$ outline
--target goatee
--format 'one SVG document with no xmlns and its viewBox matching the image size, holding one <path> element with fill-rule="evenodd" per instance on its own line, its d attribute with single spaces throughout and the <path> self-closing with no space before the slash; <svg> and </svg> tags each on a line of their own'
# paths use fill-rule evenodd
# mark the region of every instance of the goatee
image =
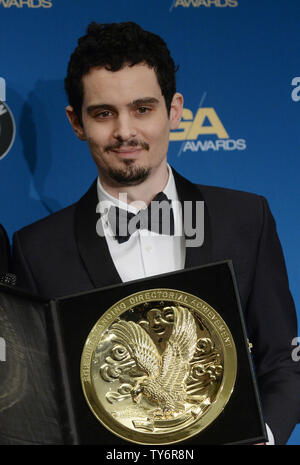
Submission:
<svg viewBox="0 0 300 465">
<path fill-rule="evenodd" d="M 127 186 L 139 185 L 147 179 L 152 169 L 148 167 L 134 167 L 134 161 L 128 160 L 124 161 L 127 167 L 123 169 L 115 169 L 109 168 L 109 176 L 120 185 Z"/>
</svg>

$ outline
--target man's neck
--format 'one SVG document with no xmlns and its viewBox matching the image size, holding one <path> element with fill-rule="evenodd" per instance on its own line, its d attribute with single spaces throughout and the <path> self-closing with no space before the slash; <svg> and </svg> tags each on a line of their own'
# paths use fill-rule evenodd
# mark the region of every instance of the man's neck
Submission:
<svg viewBox="0 0 300 465">
<path fill-rule="evenodd" d="M 117 185 L 113 185 L 108 182 L 99 174 L 100 181 L 104 189 L 112 196 L 118 199 L 120 193 L 127 193 L 127 202 L 130 203 L 138 201 L 141 201 L 148 205 L 150 203 L 157 193 L 163 191 L 168 182 L 169 176 L 169 170 L 167 164 L 163 165 L 155 172 L 151 172 L 147 179 L 140 184 L 132 186 Z"/>
</svg>

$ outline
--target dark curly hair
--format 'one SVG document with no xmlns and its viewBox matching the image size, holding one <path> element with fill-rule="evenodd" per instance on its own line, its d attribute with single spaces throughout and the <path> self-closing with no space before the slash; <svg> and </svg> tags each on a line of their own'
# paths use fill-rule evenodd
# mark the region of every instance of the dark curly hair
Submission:
<svg viewBox="0 0 300 465">
<path fill-rule="evenodd" d="M 65 87 L 68 97 L 70 103 L 81 123 L 81 111 L 83 99 L 83 90 L 82 77 L 88 73 L 91 68 L 96 67 L 103 67 L 108 70 L 113 71 L 119 71 L 125 64 L 132 66 L 141 63 L 146 63 L 149 67 L 154 68 L 169 114 L 172 98 L 176 91 L 176 81 L 175 74 L 177 70 L 166 44 L 164 40 L 157 35 L 144 30 L 138 25 L 133 22 L 129 22 L 106 24 L 100 24 L 93 22 L 87 27 L 87 34 L 79 39 L 77 47 L 71 55 L 65 80 Z"/>
</svg>

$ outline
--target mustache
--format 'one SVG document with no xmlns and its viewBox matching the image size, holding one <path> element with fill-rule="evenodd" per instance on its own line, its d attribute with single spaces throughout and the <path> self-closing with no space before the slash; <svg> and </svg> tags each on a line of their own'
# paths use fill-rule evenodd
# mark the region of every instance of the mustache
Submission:
<svg viewBox="0 0 300 465">
<path fill-rule="evenodd" d="M 107 152 L 120 149 L 121 148 L 132 147 L 136 147 L 141 148 L 145 150 L 149 151 L 150 147 L 149 144 L 143 141 L 141 141 L 133 139 L 133 140 L 128 141 L 126 142 L 122 141 L 118 141 L 114 144 L 109 145 L 105 147 L 104 151 Z"/>
</svg>

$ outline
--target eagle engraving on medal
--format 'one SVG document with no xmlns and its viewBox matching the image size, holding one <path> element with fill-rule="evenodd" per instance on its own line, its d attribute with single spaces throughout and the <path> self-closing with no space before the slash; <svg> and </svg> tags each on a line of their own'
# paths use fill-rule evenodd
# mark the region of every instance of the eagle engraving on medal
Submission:
<svg viewBox="0 0 300 465">
<path fill-rule="evenodd" d="M 231 393 L 233 386 L 231 381 L 229 392 L 227 387 L 224 389 L 226 359 L 223 342 L 216 328 L 198 311 L 190 305 L 180 302 L 165 299 L 155 301 L 143 302 L 136 305 L 126 305 L 118 317 L 112 319 L 108 312 L 105 327 L 95 326 L 89 337 L 82 361 L 82 379 L 85 396 L 93 412 L 102 423 L 115 434 L 131 441 L 143 444 L 160 444 L 177 442 L 193 435 L 205 427 L 217 416 L 214 411 L 221 412 Z M 223 390 L 227 397 L 224 399 Z"/>
<path fill-rule="evenodd" d="M 114 324 L 111 329 L 111 333 L 116 341 L 123 345 L 136 363 L 137 367 L 145 373 L 145 377 L 138 381 L 132 389 L 131 394 L 133 402 L 138 403 L 140 397 L 145 396 L 151 403 L 156 404 L 158 408 L 150 413 L 155 417 L 166 419 L 173 418 L 176 412 L 184 411 L 184 403 L 187 397 L 186 386 L 186 379 L 189 374 L 189 364 L 194 354 L 197 342 L 196 325 L 192 314 L 185 308 L 181 308 L 181 312 L 177 307 L 173 307 L 173 312 L 174 318 L 172 332 L 165 349 L 162 355 L 160 355 L 156 346 L 148 333 L 139 325 L 131 321 L 121 321 Z"/>
</svg>

